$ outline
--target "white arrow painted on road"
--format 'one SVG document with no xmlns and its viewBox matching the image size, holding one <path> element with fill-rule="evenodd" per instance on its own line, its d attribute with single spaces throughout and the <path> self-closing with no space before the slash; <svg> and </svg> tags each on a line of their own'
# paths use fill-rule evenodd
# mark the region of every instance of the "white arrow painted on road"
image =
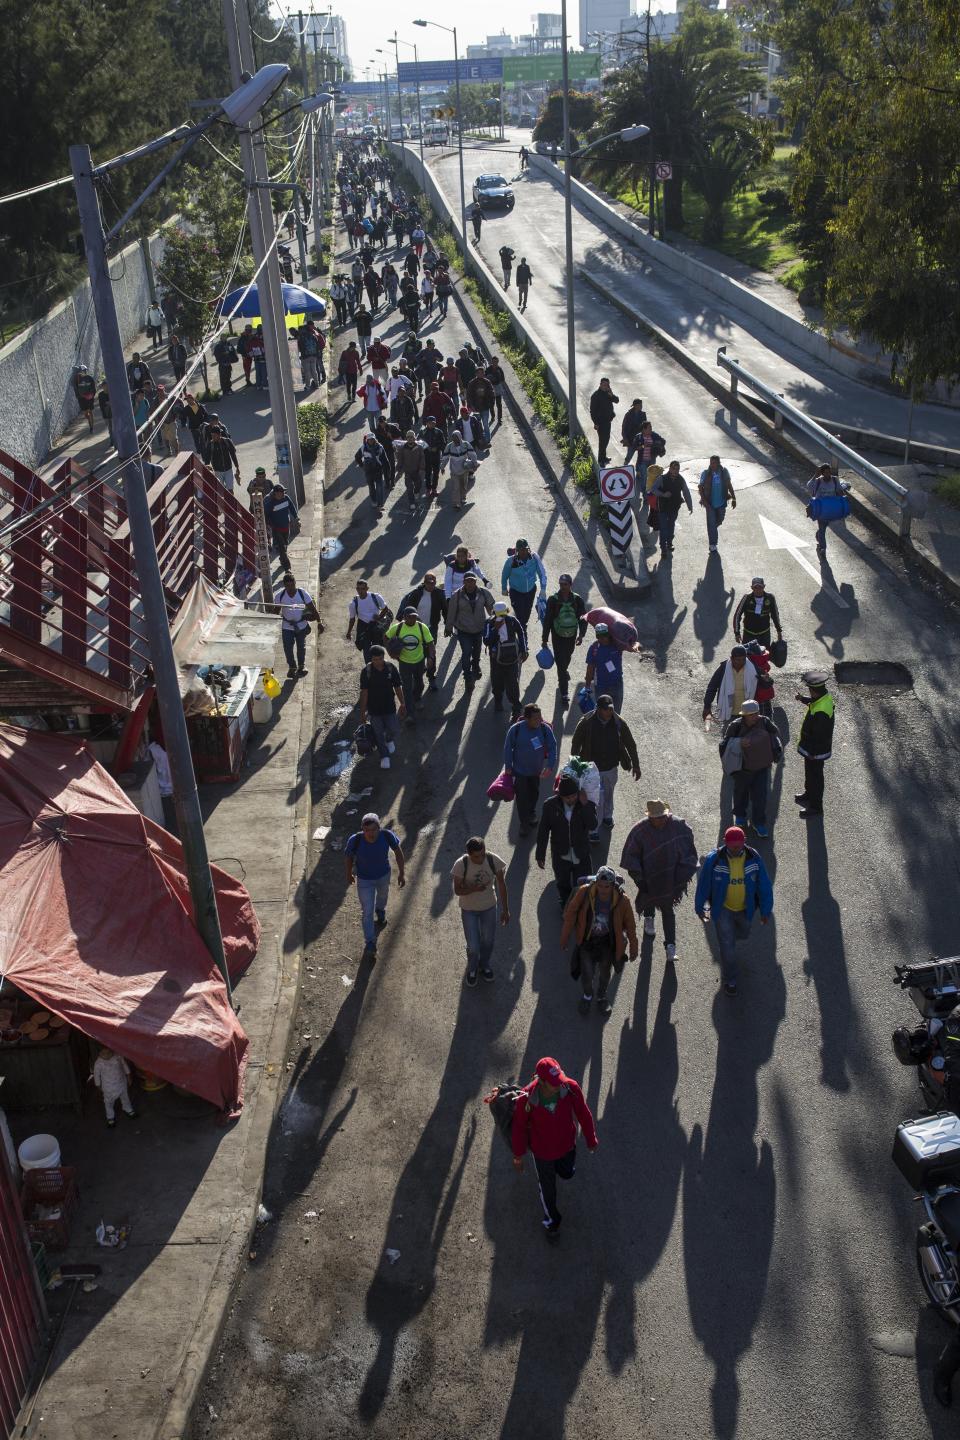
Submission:
<svg viewBox="0 0 960 1440">
<path fill-rule="evenodd" d="M 767 545 L 772 550 L 782 549 L 787 551 L 804 570 L 816 580 L 821 590 L 825 594 L 840 608 L 849 609 L 848 604 L 836 590 L 823 582 L 821 574 L 811 560 L 802 553 L 802 549 L 809 547 L 810 542 L 794 535 L 762 514 L 759 517 Z"/>
</svg>

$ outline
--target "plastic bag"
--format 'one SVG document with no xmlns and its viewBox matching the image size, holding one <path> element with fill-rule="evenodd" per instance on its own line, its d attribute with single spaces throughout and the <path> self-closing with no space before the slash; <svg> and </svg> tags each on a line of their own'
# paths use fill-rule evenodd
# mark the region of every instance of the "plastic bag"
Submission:
<svg viewBox="0 0 960 1440">
<path fill-rule="evenodd" d="M 493 800 L 510 802 L 514 799 L 515 791 L 513 775 L 502 770 L 498 776 L 492 781 L 487 790 L 487 797 Z"/>
<path fill-rule="evenodd" d="M 591 714 L 596 708 L 596 701 L 591 690 L 585 684 L 581 684 L 578 688 L 576 695 L 577 702 L 582 714 L 585 715 Z"/>
<path fill-rule="evenodd" d="M 609 608 L 601 607 L 588 611 L 584 617 L 589 625 L 595 626 L 600 622 L 608 625 L 612 642 L 622 651 L 638 651 L 640 647 L 637 629 L 633 622 L 621 613 Z"/>
<path fill-rule="evenodd" d="M 579 789 L 585 791 L 588 799 L 596 805 L 599 801 L 601 790 L 601 783 L 599 771 L 595 763 L 591 761 L 585 761 L 574 757 L 569 760 L 557 774 L 554 789 L 558 788 L 560 780 L 566 777 L 572 778 L 577 782 Z"/>
<path fill-rule="evenodd" d="M 545 597 L 542 592 L 537 595 L 536 602 L 536 610 L 539 622 L 542 624 L 545 618 L 547 602 Z"/>
<path fill-rule="evenodd" d="M 536 653 L 536 660 L 538 665 L 545 670 L 553 667 L 555 662 L 552 652 L 548 647 L 545 646 Z"/>
<path fill-rule="evenodd" d="M 267 668 L 262 672 L 261 681 L 264 692 L 269 698 L 273 699 L 280 695 L 282 690 L 282 686 L 271 669 Z"/>
</svg>

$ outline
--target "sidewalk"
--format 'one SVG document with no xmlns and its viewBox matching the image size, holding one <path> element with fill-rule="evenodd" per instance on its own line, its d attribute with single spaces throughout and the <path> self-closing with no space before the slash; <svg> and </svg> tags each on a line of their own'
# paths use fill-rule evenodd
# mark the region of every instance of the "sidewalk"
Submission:
<svg viewBox="0 0 960 1440">
<path fill-rule="evenodd" d="M 267 1147 L 279 1093 L 286 1081 L 286 1043 L 299 989 L 305 856 L 309 837 L 311 756 L 318 655 L 310 643 L 307 680 L 283 688 L 270 723 L 254 728 L 238 784 L 200 786 L 209 856 L 247 885 L 264 928 L 259 954 L 235 990 L 236 1005 L 250 1042 L 244 1109 L 238 1122 L 226 1128 L 204 1103 L 171 1088 L 135 1094 L 139 1117 L 107 1132 L 92 1090 L 81 1116 L 63 1111 L 45 1112 L 42 1127 L 56 1133 L 65 1163 L 77 1166 L 80 1197 L 68 1251 L 50 1255 L 51 1269 L 59 1262 L 101 1266 L 96 1287 L 88 1293 L 69 1282 L 49 1295 L 52 1351 L 24 1434 L 34 1440 L 173 1439 L 182 1435 L 195 1393 L 228 1306 L 233 1284 L 253 1233 Z M 216 405 L 237 442 L 244 485 L 258 463 L 272 469 L 274 450 L 265 396 L 246 389 L 242 388 Z M 324 456 L 305 475 L 308 501 L 301 509 L 302 531 L 289 549 L 297 577 L 316 595 L 324 471 Z M 107 449 L 103 424 L 88 438 L 84 421 L 67 432 L 52 462 L 68 455 L 92 464 Z M 94 1234 L 99 1221 L 132 1227 L 124 1250 L 99 1248 Z M 28 1133 L 29 1117 L 12 1116 L 16 1144 Z M 168 379 L 164 347 L 158 372 Z M 326 400 L 325 386 L 307 398 Z"/>
</svg>

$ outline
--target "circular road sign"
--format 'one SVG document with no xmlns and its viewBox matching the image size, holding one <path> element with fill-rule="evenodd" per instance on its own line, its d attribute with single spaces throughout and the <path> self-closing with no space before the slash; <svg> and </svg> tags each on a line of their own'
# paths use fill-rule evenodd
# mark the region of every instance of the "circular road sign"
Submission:
<svg viewBox="0 0 960 1440">
<path fill-rule="evenodd" d="M 672 163 L 664 161 L 657 161 L 655 167 L 655 172 L 657 180 L 668 180 L 672 178 Z"/>
<path fill-rule="evenodd" d="M 603 499 L 608 503 L 615 503 L 628 501 L 633 497 L 635 489 L 634 467 L 626 465 L 600 469 L 600 488 Z"/>
</svg>

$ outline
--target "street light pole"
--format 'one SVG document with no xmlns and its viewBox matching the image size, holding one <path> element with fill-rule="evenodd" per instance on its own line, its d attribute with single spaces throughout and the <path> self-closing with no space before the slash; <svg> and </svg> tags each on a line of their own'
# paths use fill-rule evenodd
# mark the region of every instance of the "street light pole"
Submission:
<svg viewBox="0 0 960 1440">
<path fill-rule="evenodd" d="M 461 102 L 457 28 L 445 26 L 439 23 L 422 19 L 416 19 L 411 23 L 422 28 L 429 26 L 442 29 L 453 35 L 455 63 L 455 86 L 457 113 L 461 223 L 461 240 L 465 265 L 468 265 L 468 255 L 466 231 L 466 217 L 463 145 L 463 122 Z"/>
<path fill-rule="evenodd" d="M 269 191 L 262 188 L 248 189 L 248 214 L 254 259 L 260 269 L 258 279 L 258 293 L 265 346 L 278 479 L 302 506 L 306 500 L 297 424 L 297 412 L 277 249 L 272 243 L 275 225 Z M 221 0 L 233 84 L 240 86 L 245 71 L 253 65 L 246 4 L 235 4 L 235 0 Z M 241 159 L 248 187 L 262 187 L 270 181 L 261 130 L 255 136 L 247 125 L 239 128 Z"/>
<path fill-rule="evenodd" d="M 571 442 L 576 438 L 577 428 L 576 357 L 572 227 L 572 183 L 570 150 L 568 38 L 567 31 L 567 0 L 561 0 L 562 90 L 564 173 L 565 266 L 566 315 L 567 320 L 568 432 Z"/>
<path fill-rule="evenodd" d="M 190 747 L 148 499 L 148 489 L 128 381 L 90 149 L 85 145 L 74 145 L 69 150 L 106 380 L 112 408 L 113 438 L 122 464 L 122 492 L 127 512 L 164 741 L 170 765 L 176 814 L 196 927 L 224 981 L 228 996 L 232 998 Z"/>
</svg>

